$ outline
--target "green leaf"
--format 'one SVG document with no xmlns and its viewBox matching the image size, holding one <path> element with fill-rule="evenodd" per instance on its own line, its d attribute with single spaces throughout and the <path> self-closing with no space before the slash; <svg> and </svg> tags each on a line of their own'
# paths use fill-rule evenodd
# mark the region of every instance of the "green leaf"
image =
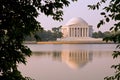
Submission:
<svg viewBox="0 0 120 80">
<path fill-rule="evenodd" d="M 110 30 L 113 30 L 114 27 L 111 27 Z"/>
<path fill-rule="evenodd" d="M 118 14 L 115 16 L 115 20 L 120 20 L 120 14 Z"/>
<path fill-rule="evenodd" d="M 101 12 L 101 15 L 105 15 L 105 12 Z"/>
<path fill-rule="evenodd" d="M 99 20 L 101 21 L 97 24 L 97 28 L 98 28 L 105 23 L 104 22 L 103 20 Z"/>
<path fill-rule="evenodd" d="M 109 18 L 106 18 L 106 22 L 109 22 L 110 21 Z"/>
</svg>

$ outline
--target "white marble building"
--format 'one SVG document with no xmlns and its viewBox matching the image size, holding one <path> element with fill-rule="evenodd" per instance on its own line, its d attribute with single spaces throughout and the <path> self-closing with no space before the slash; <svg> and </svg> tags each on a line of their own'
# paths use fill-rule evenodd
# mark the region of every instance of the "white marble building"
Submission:
<svg viewBox="0 0 120 80">
<path fill-rule="evenodd" d="M 73 40 L 77 40 L 84 39 L 92 37 L 93 30 L 92 26 L 87 23 L 86 21 L 79 17 L 75 17 L 77 18 L 73 18 L 66 23 L 66 24 L 61 27 L 61 32 L 63 33 L 63 37 L 59 40 L 71 40 L 69 41 Z"/>
</svg>

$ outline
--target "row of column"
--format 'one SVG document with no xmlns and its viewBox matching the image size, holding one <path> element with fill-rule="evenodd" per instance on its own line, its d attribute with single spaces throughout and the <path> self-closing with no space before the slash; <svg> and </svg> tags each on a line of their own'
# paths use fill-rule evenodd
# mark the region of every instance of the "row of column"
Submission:
<svg viewBox="0 0 120 80">
<path fill-rule="evenodd" d="M 87 61 L 89 58 L 90 57 L 88 51 L 77 51 L 79 52 L 75 51 L 77 52 L 70 52 L 69 57 L 70 58 L 75 60 L 78 59 L 78 61 L 82 61 L 80 62 L 84 61 Z"/>
<path fill-rule="evenodd" d="M 69 28 L 69 37 L 88 37 L 88 31 L 89 33 L 88 29 L 89 28 Z"/>
</svg>

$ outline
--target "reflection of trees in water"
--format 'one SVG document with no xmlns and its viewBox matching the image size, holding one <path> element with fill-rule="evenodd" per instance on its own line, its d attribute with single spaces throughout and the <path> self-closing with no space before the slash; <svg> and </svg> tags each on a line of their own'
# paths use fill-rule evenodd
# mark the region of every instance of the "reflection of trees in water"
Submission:
<svg viewBox="0 0 120 80">
<path fill-rule="evenodd" d="M 49 52 L 42 51 L 44 52 L 33 52 L 34 57 L 35 56 L 39 56 L 37 57 L 41 56 L 45 57 L 46 56 L 50 56 L 55 60 L 61 60 L 61 52 L 59 51 L 55 51 L 51 52 L 53 51 L 47 51 Z"/>
<path fill-rule="evenodd" d="M 57 51 L 55 51 L 55 53 L 54 51 L 52 55 L 53 59 L 57 60 L 61 60 L 61 52 Z"/>
<path fill-rule="evenodd" d="M 106 57 L 112 57 L 112 55 L 113 51 L 105 51 L 99 50 L 101 51 L 94 51 L 91 53 L 94 53 L 93 57 L 94 56 L 99 58 Z"/>
<path fill-rule="evenodd" d="M 42 51 L 40 52 L 33 52 L 32 54 L 36 56 L 48 56 L 52 54 L 54 52 L 49 51 L 49 52 Z"/>
</svg>

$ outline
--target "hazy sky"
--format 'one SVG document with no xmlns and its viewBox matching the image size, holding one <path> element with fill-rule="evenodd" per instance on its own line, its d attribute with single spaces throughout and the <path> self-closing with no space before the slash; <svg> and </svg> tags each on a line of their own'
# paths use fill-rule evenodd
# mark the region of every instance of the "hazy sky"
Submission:
<svg viewBox="0 0 120 80">
<path fill-rule="evenodd" d="M 55 21 L 50 17 L 46 17 L 45 15 L 41 15 L 36 19 L 41 22 L 41 24 L 44 28 L 45 30 L 49 30 L 53 28 L 54 27 L 60 27 L 58 26 L 66 24 L 71 18 L 77 17 L 80 17 L 85 20 L 88 24 L 93 26 L 94 31 L 99 31 L 97 30 L 105 31 L 109 30 L 110 26 L 111 28 L 112 22 L 103 26 L 102 26 L 99 30 L 96 26 L 100 19 L 101 21 L 102 17 L 100 14 L 100 12 L 103 10 L 98 10 L 94 11 L 90 10 L 89 9 L 87 6 L 87 5 L 94 4 L 98 1 L 100 0 L 78 0 L 78 1 L 73 3 L 73 2 L 71 3 L 69 7 L 66 7 L 63 9 L 64 13 L 63 18 L 64 20 L 60 22 L 59 21 Z M 108 5 L 107 4 L 107 3 L 103 5 L 104 6 Z"/>
</svg>

